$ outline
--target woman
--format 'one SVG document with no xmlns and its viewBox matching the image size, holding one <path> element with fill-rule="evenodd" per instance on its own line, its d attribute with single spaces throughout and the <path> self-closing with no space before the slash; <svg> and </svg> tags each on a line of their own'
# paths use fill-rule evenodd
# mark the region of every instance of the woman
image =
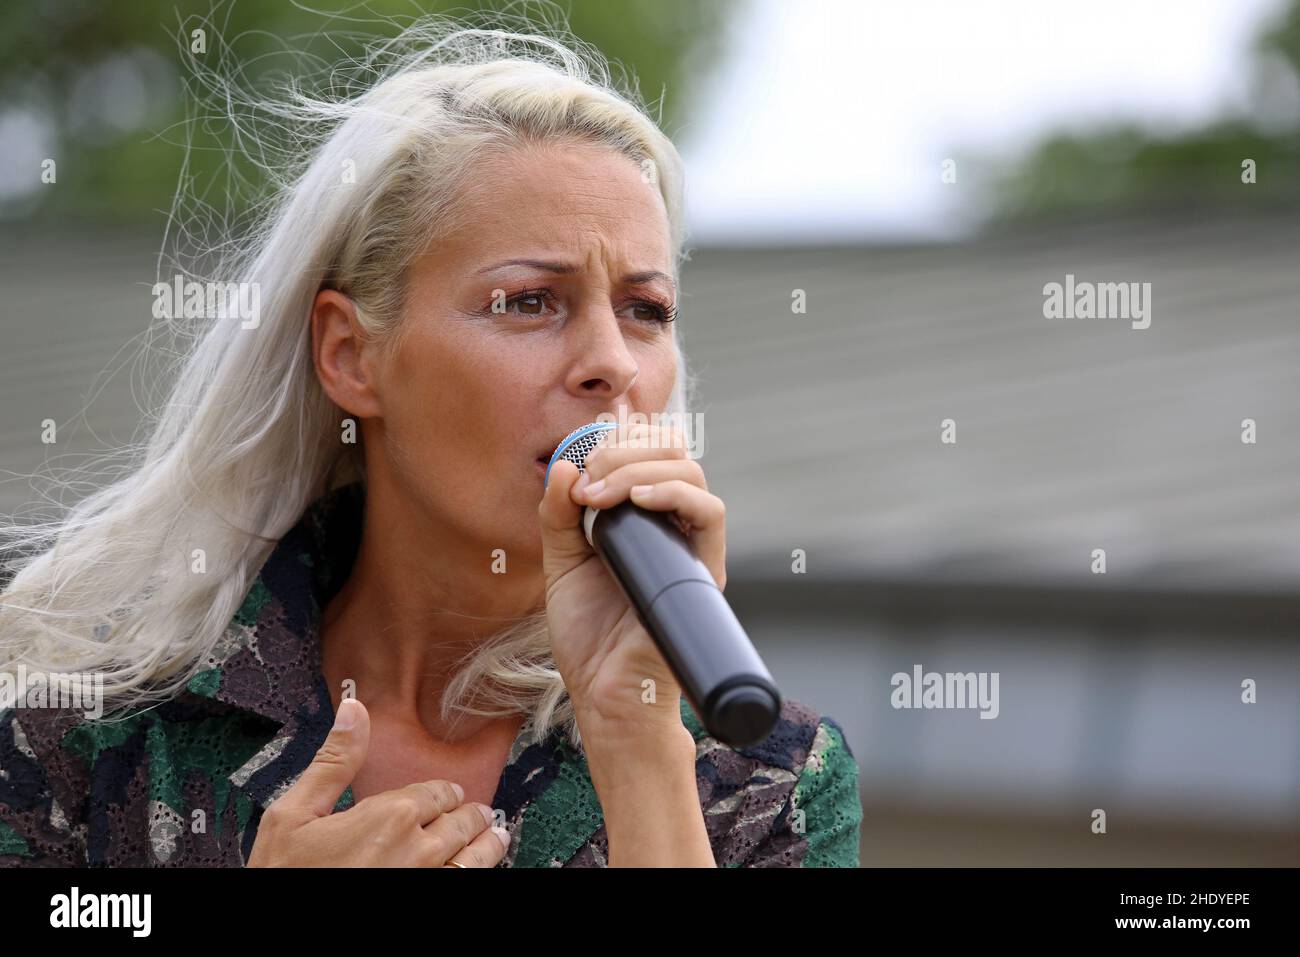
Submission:
<svg viewBox="0 0 1300 957">
<path fill-rule="evenodd" d="M 648 634 L 581 532 L 582 511 L 626 501 L 674 515 L 721 588 L 725 586 L 725 509 L 680 441 L 661 428 L 622 429 L 579 470 L 559 461 L 543 484 L 544 463 L 567 432 L 608 412 L 684 412 L 689 384 L 674 321 L 682 243 L 682 167 L 676 150 L 635 101 L 612 90 L 604 63 L 546 36 L 448 28 L 434 21 L 407 31 L 404 54 L 378 66 L 365 89 L 339 100 L 280 103 L 272 113 L 301 159 L 242 256 L 216 274 L 257 291 L 254 321 L 206 319 L 136 470 L 86 499 L 61 525 L 24 531 L 25 563 L 2 597 L 0 669 L 101 675 L 115 715 L 97 720 L 71 708 L 10 708 L 0 718 L 0 859 L 8 864 L 410 866 L 856 866 L 860 817 L 856 765 L 836 721 L 788 699 L 774 734 L 755 747 L 731 750 L 705 732 Z"/>
</svg>

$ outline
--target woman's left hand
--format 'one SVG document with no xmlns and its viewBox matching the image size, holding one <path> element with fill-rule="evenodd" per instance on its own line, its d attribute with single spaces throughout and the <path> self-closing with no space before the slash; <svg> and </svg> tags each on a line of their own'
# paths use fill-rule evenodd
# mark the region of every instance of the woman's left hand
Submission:
<svg viewBox="0 0 1300 957">
<path fill-rule="evenodd" d="M 547 610 L 554 657 L 578 716 L 585 741 L 594 735 L 625 745 L 658 734 L 676 735 L 681 732 L 680 686 L 628 600 L 583 533 L 582 520 L 587 504 L 604 510 L 629 499 L 646 510 L 671 512 L 720 589 L 725 587 L 725 508 L 722 500 L 708 491 L 701 466 L 689 456 L 679 431 L 642 424 L 603 434 L 602 443 L 586 459 L 584 473 L 565 459 L 552 465 L 546 491 L 539 508 L 547 592 Z"/>
</svg>

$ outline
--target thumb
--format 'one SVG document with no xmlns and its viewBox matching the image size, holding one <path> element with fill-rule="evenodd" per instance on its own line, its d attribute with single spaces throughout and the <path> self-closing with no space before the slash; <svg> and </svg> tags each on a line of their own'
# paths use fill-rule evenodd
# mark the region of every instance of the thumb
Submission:
<svg viewBox="0 0 1300 957">
<path fill-rule="evenodd" d="M 582 473 L 576 465 L 567 460 L 559 460 L 552 466 L 544 495 L 538 509 L 539 522 L 543 546 L 543 567 L 548 586 L 577 565 L 585 561 L 594 553 L 586 540 L 581 521 L 587 506 L 573 501 L 572 488 Z"/>
<path fill-rule="evenodd" d="M 370 726 L 368 712 L 358 699 L 345 697 L 340 703 L 333 728 L 311 762 L 291 788 L 280 799 L 310 810 L 320 817 L 330 815 L 344 791 L 352 782 L 364 763 L 369 744 Z"/>
</svg>

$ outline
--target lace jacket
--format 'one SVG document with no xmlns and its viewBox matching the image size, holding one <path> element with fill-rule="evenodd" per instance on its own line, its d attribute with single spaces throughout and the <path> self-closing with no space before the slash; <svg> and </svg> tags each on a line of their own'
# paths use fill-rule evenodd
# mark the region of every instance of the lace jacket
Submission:
<svg viewBox="0 0 1300 957">
<path fill-rule="evenodd" d="M 216 648 L 180 696 L 123 718 L 91 720 L 78 710 L 29 707 L 22 699 L 0 714 L 0 864 L 11 866 L 242 866 L 248 859 L 263 810 L 299 777 L 327 736 L 334 718 L 331 700 L 320 666 L 318 627 L 321 611 L 346 578 L 359 540 L 364 499 L 358 484 L 334 491 L 313 504 L 275 547 Z M 861 816 L 857 765 L 838 722 L 788 698 L 772 735 L 756 746 L 735 750 L 709 735 L 683 697 L 681 718 L 696 740 L 696 771 L 700 802 L 716 862 L 721 867 L 857 866 Z M 518 731 L 492 803 L 503 812 L 512 841 L 502 867 L 605 867 L 609 847 L 601 810 L 584 757 L 557 728 L 541 743 L 530 743 L 531 716 Z M 349 787 L 334 808 L 337 814 L 354 803 Z"/>
</svg>

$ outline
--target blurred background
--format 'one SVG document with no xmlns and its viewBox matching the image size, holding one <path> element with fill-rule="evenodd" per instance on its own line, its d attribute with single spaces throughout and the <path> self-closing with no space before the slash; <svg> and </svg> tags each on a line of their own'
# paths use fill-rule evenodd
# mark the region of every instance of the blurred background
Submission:
<svg viewBox="0 0 1300 957">
<path fill-rule="evenodd" d="M 692 255 L 684 269 L 679 331 L 699 381 L 710 485 L 729 505 L 728 594 L 784 691 L 840 722 L 862 771 L 862 865 L 1300 865 L 1300 76 L 1300 1 L 1006 2 L 831 0 L 573 0 L 562 5 L 573 31 L 632 72 L 686 158 Z M 388 2 L 315 4 L 36 0 L 0 13 L 0 511 L 21 517 L 43 506 L 32 472 L 74 465 L 130 440 L 159 385 L 140 362 L 167 213 L 181 178 L 212 179 L 215 198 L 240 197 L 248 184 L 220 169 L 221 150 L 186 149 L 188 31 L 206 24 L 212 55 L 237 55 L 253 83 L 285 71 L 284 51 L 330 57 L 347 48 L 346 32 L 393 32 L 384 19 L 501 5 Z M 1076 280 L 1151 283 L 1151 328 L 1111 319 L 1045 320 L 1044 285 Z M 924 671 L 999 673 L 1000 712 L 893 709 L 891 675 Z M 57 446 L 39 442 L 44 418 L 59 423 Z M 220 145 L 233 131 L 206 127 L 196 132 Z M 1091 830 L 1096 808 L 1107 811 L 1106 834 Z M 1093 549 L 1106 550 L 1106 573 L 1094 574 Z M 1242 703 L 1245 680 L 1257 683 L 1257 702 Z M 1242 442 L 1244 419 L 1255 420 L 1256 442 Z M 942 421 L 952 419 L 956 442 L 941 442 Z"/>
</svg>

